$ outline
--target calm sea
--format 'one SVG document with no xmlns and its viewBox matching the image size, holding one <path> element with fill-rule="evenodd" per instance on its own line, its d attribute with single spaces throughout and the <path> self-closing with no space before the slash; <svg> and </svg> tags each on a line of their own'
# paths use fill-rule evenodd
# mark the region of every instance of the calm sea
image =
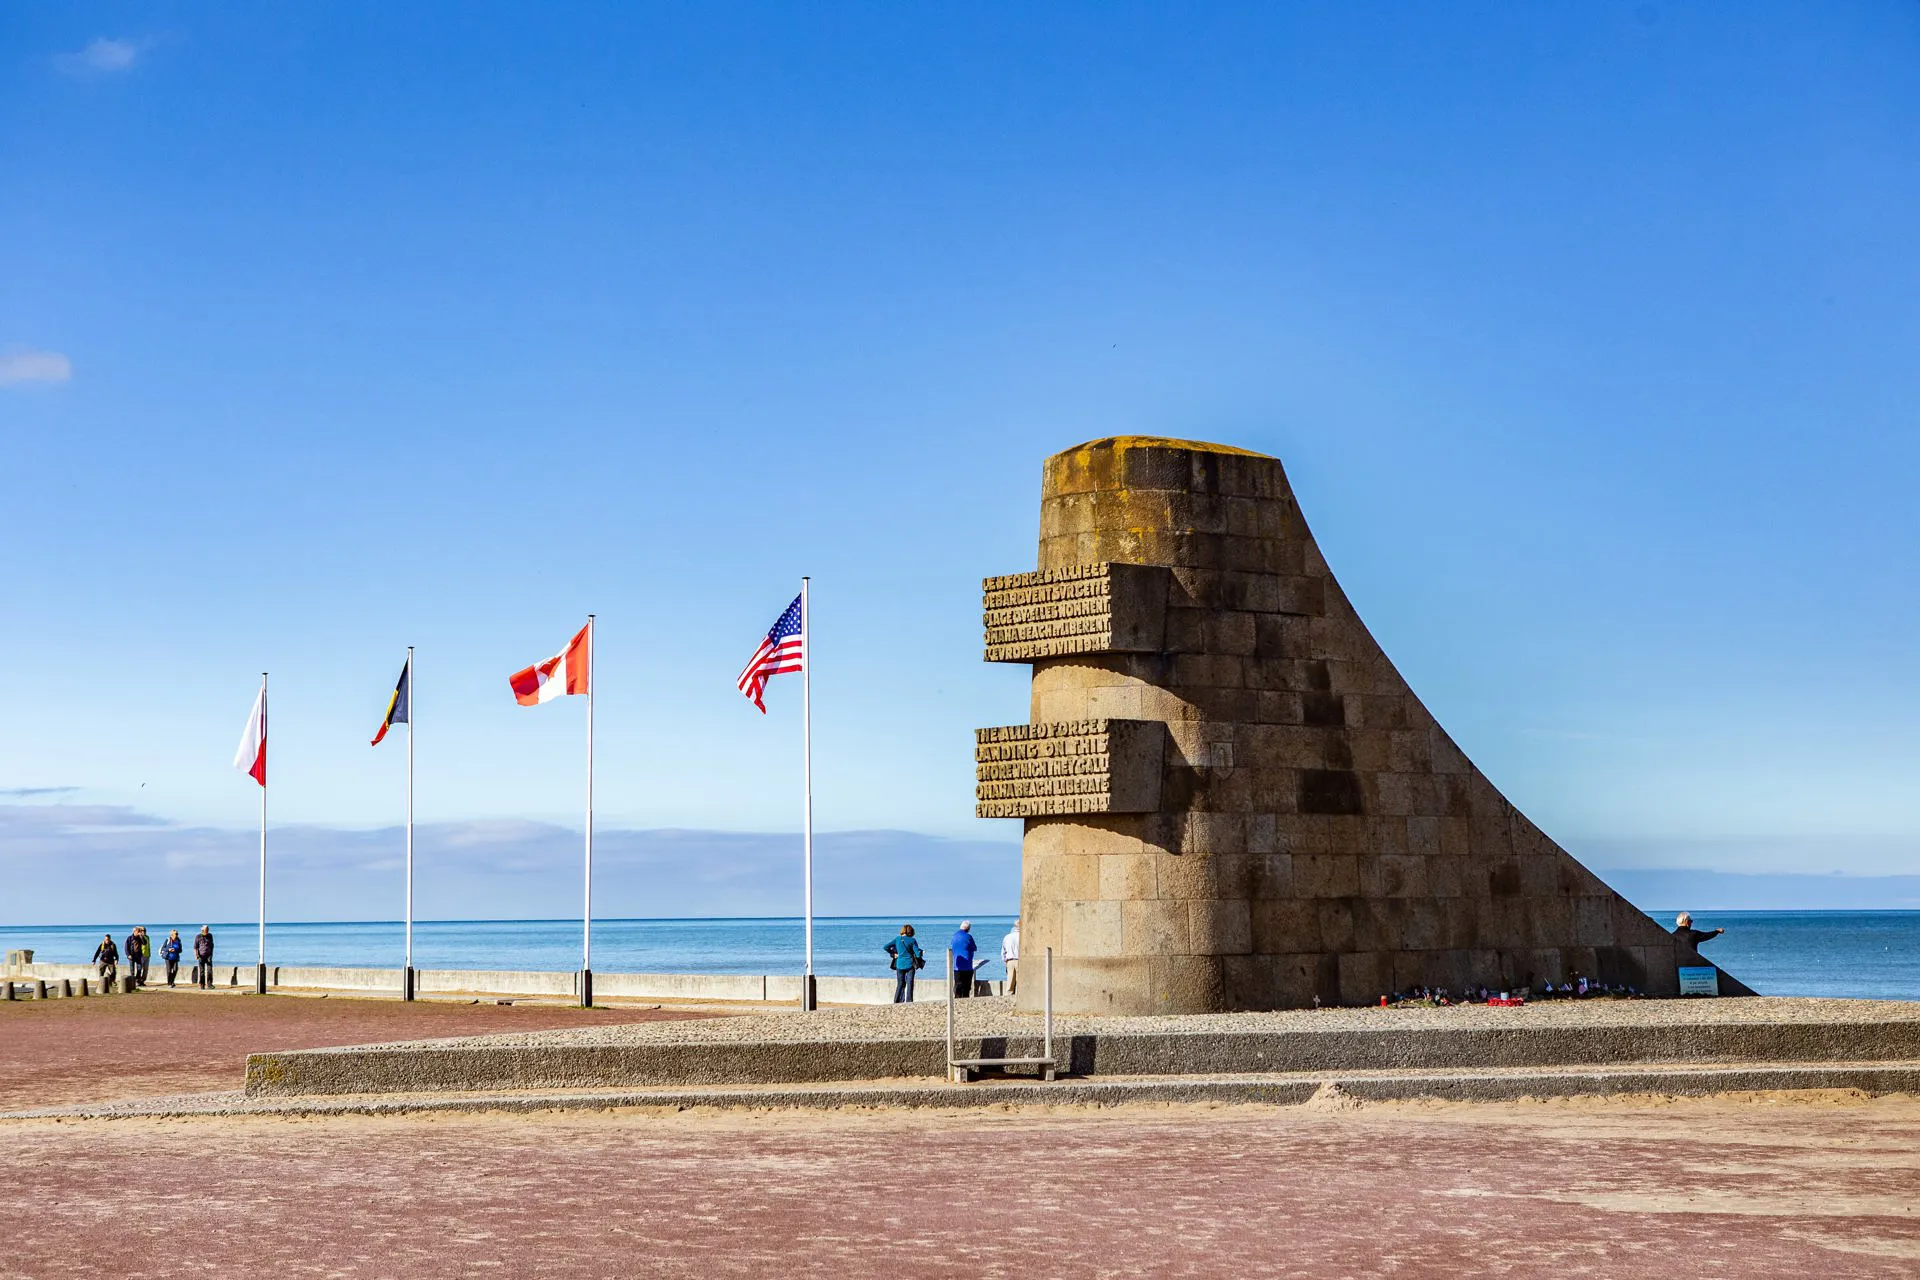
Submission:
<svg viewBox="0 0 1920 1280">
<path fill-rule="evenodd" d="M 600 972 L 797 974 L 803 970 L 803 922 L 797 918 L 761 919 L 670 919 L 596 920 L 593 929 L 593 968 Z M 414 959 L 417 968 L 545 970 L 578 970 L 581 956 L 581 923 L 577 920 L 448 921 L 414 922 Z M 400 967 L 403 955 L 403 929 L 400 922 L 268 923 L 267 962 L 288 965 Z M 885 976 L 888 958 L 881 949 L 907 921 L 901 918 L 834 918 L 815 919 L 815 973 L 827 976 Z M 85 963 L 106 931 L 122 944 L 132 922 L 107 926 L 0 926 L 0 950 L 33 948 L 38 962 Z M 257 923 L 179 922 L 144 921 L 156 944 L 173 928 L 187 941 L 202 923 L 212 924 L 218 961 L 251 965 L 257 954 Z M 942 966 L 944 949 L 961 918 L 940 916 L 911 918 L 932 968 Z M 972 917 L 979 954 L 997 959 L 1001 940 L 1013 921 L 1011 916 Z"/>
<path fill-rule="evenodd" d="M 1920 1000 L 1920 911 L 1696 912 L 1697 927 L 1725 927 L 1727 934 L 1703 946 L 1703 952 L 1763 994 Z M 803 927 L 798 919 L 605 920 L 594 923 L 594 968 L 604 972 L 725 973 L 799 973 Z M 576 921 L 434 921 L 415 924 L 415 955 L 418 968 L 577 969 L 581 929 Z M 399 967 L 403 930 L 398 922 L 269 924 L 269 963 Z M 903 921 L 874 917 L 816 919 L 816 973 L 840 976 L 885 976 L 887 958 L 881 950 Z M 33 948 L 39 961 L 81 963 L 89 959 L 102 931 L 122 941 L 131 923 L 108 926 L 0 926 L 0 949 Z M 219 959 L 244 965 L 255 959 L 255 925 L 215 922 Z M 916 929 L 935 966 L 958 917 L 915 917 Z M 996 957 L 1011 917 L 974 917 L 974 930 L 982 955 Z M 203 921 L 146 921 L 156 941 L 174 927 L 187 939 Z"/>
</svg>

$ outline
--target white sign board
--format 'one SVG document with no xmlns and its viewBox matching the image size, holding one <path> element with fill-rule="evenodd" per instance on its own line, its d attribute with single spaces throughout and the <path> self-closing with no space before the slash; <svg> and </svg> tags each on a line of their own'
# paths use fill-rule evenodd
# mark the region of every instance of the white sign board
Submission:
<svg viewBox="0 0 1920 1280">
<path fill-rule="evenodd" d="M 1683 996 L 1718 996 L 1718 969 L 1712 966 L 1683 966 L 1678 969 L 1679 981 L 1679 994 Z"/>
</svg>

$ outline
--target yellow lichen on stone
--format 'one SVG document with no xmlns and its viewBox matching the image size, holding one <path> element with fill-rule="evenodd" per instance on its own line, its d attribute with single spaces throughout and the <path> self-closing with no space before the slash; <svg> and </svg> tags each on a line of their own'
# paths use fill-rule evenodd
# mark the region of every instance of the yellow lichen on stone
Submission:
<svg viewBox="0 0 1920 1280">
<path fill-rule="evenodd" d="M 1070 455 L 1083 454 L 1102 449 L 1109 449 L 1116 453 L 1141 448 L 1172 449 L 1270 459 L 1271 456 L 1243 448 L 1208 442 L 1142 435 L 1124 435 L 1104 438 L 1083 443 L 1054 455 L 1054 460 L 1066 459 Z"/>
</svg>

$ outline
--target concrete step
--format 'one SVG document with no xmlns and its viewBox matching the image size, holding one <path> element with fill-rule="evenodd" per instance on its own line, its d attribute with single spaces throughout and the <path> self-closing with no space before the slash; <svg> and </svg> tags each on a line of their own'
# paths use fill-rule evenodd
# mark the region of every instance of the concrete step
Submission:
<svg viewBox="0 0 1920 1280">
<path fill-rule="evenodd" d="M 1666 1065 L 1616 1068 L 1330 1072 L 1156 1076 L 1061 1080 L 1048 1085 L 1031 1079 L 1004 1078 L 957 1086 L 937 1079 L 718 1088 L 589 1089 L 520 1089 L 497 1092 L 415 1092 L 299 1097 L 263 1097 L 234 1092 L 2 1113 L 0 1119 L 364 1115 L 654 1108 L 792 1109 L 860 1107 L 953 1109 L 983 1106 L 1103 1106 L 1188 1103 L 1301 1105 L 1319 1098 L 1363 1103 L 1428 1099 L 1461 1102 L 1488 1102 L 1580 1096 L 1690 1096 L 1807 1090 L 1848 1090 L 1875 1095 L 1920 1093 L 1920 1060 L 1890 1062 Z"/>
</svg>

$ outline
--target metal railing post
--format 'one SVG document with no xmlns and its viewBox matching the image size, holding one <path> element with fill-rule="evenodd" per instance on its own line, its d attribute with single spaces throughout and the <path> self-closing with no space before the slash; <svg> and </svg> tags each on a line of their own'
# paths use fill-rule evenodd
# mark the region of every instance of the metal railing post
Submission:
<svg viewBox="0 0 1920 1280">
<path fill-rule="evenodd" d="M 1051 1065 L 1054 1061 L 1051 986 L 1052 950 L 1050 946 L 1045 949 L 1044 958 L 1043 982 L 1044 1022 L 1044 1044 L 1043 1055 Z M 1049 1065 L 1047 1076 L 1051 1077 L 1053 1068 Z"/>
<path fill-rule="evenodd" d="M 955 1055 L 954 953 L 950 946 L 946 951 L 946 1018 L 947 1066 L 950 1083 L 956 1082 L 957 1070 L 954 1065 Z"/>
</svg>

